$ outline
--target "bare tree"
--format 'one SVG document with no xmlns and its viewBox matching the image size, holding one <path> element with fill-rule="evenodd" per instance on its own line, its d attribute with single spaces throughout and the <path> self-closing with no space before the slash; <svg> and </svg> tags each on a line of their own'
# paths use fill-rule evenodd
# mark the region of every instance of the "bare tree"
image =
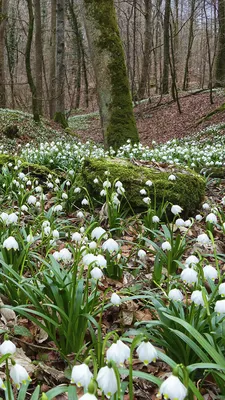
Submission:
<svg viewBox="0 0 225 400">
<path fill-rule="evenodd" d="M 213 85 L 217 87 L 225 87 L 225 0 L 218 0 L 218 12 L 219 28 L 218 41 L 217 52 L 216 56 L 215 65 L 214 80 Z"/>
<path fill-rule="evenodd" d="M 6 0 L 0 0 L 0 107 L 5 109 L 6 105 L 6 95 L 5 76 L 5 30 L 7 18 L 8 1 Z"/>
<path fill-rule="evenodd" d="M 40 0 L 35 0 L 34 4 L 35 8 L 35 14 L 34 12 L 35 18 L 35 69 L 36 83 L 36 87 L 37 103 L 39 114 L 42 114 L 42 99 L 43 95 L 42 76 L 42 64 L 43 60 L 42 47 L 42 36 L 41 15 L 41 4 Z"/>
<path fill-rule="evenodd" d="M 165 3 L 164 19 L 163 32 L 164 43 L 163 44 L 163 55 L 164 53 L 163 62 L 163 67 L 162 86 L 162 93 L 166 95 L 169 91 L 169 78 L 170 48 L 170 10 L 171 0 L 166 0 Z"/>
<path fill-rule="evenodd" d="M 144 49 L 142 65 L 141 79 L 140 81 L 138 93 L 138 98 L 141 99 L 144 97 L 145 92 L 147 84 L 149 79 L 150 63 L 150 59 L 152 43 L 152 0 L 144 0 L 145 8 L 145 30 L 144 45 Z"/>
</svg>

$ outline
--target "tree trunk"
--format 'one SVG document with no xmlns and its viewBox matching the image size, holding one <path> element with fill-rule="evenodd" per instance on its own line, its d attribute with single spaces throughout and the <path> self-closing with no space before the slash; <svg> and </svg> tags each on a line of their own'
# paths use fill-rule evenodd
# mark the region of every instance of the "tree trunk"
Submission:
<svg viewBox="0 0 225 400">
<path fill-rule="evenodd" d="M 219 28 L 217 53 L 215 62 L 214 81 L 213 83 L 214 87 L 225 87 L 225 0 L 218 0 L 218 12 Z"/>
<path fill-rule="evenodd" d="M 68 125 L 65 115 L 65 40 L 64 36 L 65 32 L 65 0 L 57 0 L 56 5 L 57 5 L 56 20 L 56 79 L 57 77 L 56 86 L 56 112 L 54 118 L 55 121 L 61 124 L 65 129 Z"/>
<path fill-rule="evenodd" d="M 103 131 L 105 147 L 108 148 L 111 146 L 116 149 L 127 142 L 128 138 L 133 142 L 138 142 L 139 139 L 134 116 L 132 103 L 122 43 L 120 38 L 113 0 L 84 0 L 83 5 L 84 5 L 86 28 L 91 56 L 95 73 L 99 106 Z"/>
<path fill-rule="evenodd" d="M 142 99 L 144 97 L 147 84 L 149 79 L 150 61 L 151 48 L 152 40 L 152 25 L 151 27 L 152 19 L 152 0 L 145 0 L 145 33 L 144 46 L 144 50 L 142 68 L 140 84 L 139 83 L 138 99 Z"/>
<path fill-rule="evenodd" d="M 49 96 L 50 94 L 49 103 L 49 110 L 50 118 L 53 119 L 56 111 L 56 0 L 52 0 L 51 3 L 51 29 L 50 50 L 50 64 L 49 85 Z"/>
<path fill-rule="evenodd" d="M 35 121 L 38 122 L 40 121 L 39 110 L 37 100 L 37 96 L 36 87 L 33 78 L 31 68 L 31 63 L 30 58 L 31 52 L 31 48 L 33 36 L 34 20 L 33 8 L 32 4 L 32 0 L 27 0 L 28 9 L 29 17 L 28 33 L 27 40 L 25 56 L 26 70 L 27 75 L 28 83 L 29 84 L 32 96 L 32 106 L 33 116 Z"/>
<path fill-rule="evenodd" d="M 42 100 L 43 95 L 42 74 L 42 63 L 43 59 L 42 46 L 42 37 L 41 16 L 41 7 L 40 0 L 35 0 L 34 4 L 35 6 L 35 61 L 36 89 L 37 101 L 38 109 L 40 116 L 42 113 Z"/>
<path fill-rule="evenodd" d="M 191 54 L 192 47 L 194 39 L 194 34 L 193 27 L 194 23 L 195 5 L 195 0 L 192 0 L 191 3 L 191 12 L 189 29 L 188 46 L 187 54 L 186 58 L 184 75 L 183 84 L 183 89 L 184 91 L 188 89 L 189 83 L 189 65 Z"/>
<path fill-rule="evenodd" d="M 163 35 L 164 39 L 163 48 L 164 55 L 163 64 L 163 68 L 162 87 L 162 93 L 166 95 L 169 91 L 169 57 L 170 45 L 169 41 L 170 31 L 170 4 L 171 0 L 166 0 L 165 4 L 164 21 L 164 25 L 163 29 L 164 29 Z"/>
<path fill-rule="evenodd" d="M 5 108 L 6 106 L 6 95 L 5 76 L 5 30 L 7 18 L 7 12 L 8 0 L 0 0 L 0 108 Z"/>
</svg>

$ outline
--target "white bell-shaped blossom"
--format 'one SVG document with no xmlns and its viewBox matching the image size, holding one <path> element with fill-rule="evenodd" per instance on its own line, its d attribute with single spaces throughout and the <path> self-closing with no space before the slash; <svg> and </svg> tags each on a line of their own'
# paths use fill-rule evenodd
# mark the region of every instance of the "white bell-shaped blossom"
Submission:
<svg viewBox="0 0 225 400">
<path fill-rule="evenodd" d="M 223 298 L 225 295 L 225 283 L 221 283 L 219 286 L 219 293 Z"/>
<path fill-rule="evenodd" d="M 143 365 L 147 365 L 153 361 L 155 362 L 158 357 L 158 355 L 157 351 L 153 345 L 149 342 L 143 342 L 138 346 L 137 351 L 137 353 L 140 360 L 141 361 L 145 364 Z"/>
<path fill-rule="evenodd" d="M 210 240 L 207 234 L 203 233 L 203 234 L 198 235 L 197 240 L 200 244 L 204 245 L 208 245 L 210 242 Z"/>
<path fill-rule="evenodd" d="M 156 215 L 155 214 L 152 218 L 152 222 L 155 223 L 159 223 L 160 220 L 158 216 Z"/>
<path fill-rule="evenodd" d="M 145 260 L 146 256 L 146 252 L 142 249 L 141 248 L 138 252 L 138 254 L 137 254 L 140 259 L 141 260 Z"/>
<path fill-rule="evenodd" d="M 89 266 L 91 264 L 96 262 L 96 257 L 95 255 L 91 253 L 88 253 L 84 255 L 82 260 L 84 265 Z"/>
<path fill-rule="evenodd" d="M 203 271 L 205 279 L 209 279 L 214 280 L 218 278 L 218 273 L 216 269 L 215 267 L 214 269 L 214 267 L 210 265 L 206 265 L 203 269 Z"/>
<path fill-rule="evenodd" d="M 26 382 L 31 380 L 25 368 L 19 364 L 16 364 L 12 366 L 10 370 L 10 376 L 14 383 L 18 389 L 20 388 L 20 384 L 25 384 Z"/>
<path fill-rule="evenodd" d="M 213 213 L 209 213 L 211 214 L 208 214 L 206 218 L 206 222 L 211 222 L 209 223 L 216 224 L 217 222 L 217 216 Z"/>
<path fill-rule="evenodd" d="M 114 239 L 110 238 L 108 239 L 103 243 L 102 248 L 105 251 L 109 251 L 109 253 L 118 252 L 119 248 L 118 244 Z"/>
<path fill-rule="evenodd" d="M 209 210 L 210 209 L 210 205 L 208 203 L 204 203 L 202 206 L 203 209 L 205 210 Z"/>
<path fill-rule="evenodd" d="M 95 267 L 91 270 L 90 274 L 93 279 L 98 280 L 102 278 L 103 277 L 103 273 L 101 269 L 99 267 Z"/>
<path fill-rule="evenodd" d="M 67 262 L 69 262 L 72 258 L 72 253 L 66 248 L 62 248 L 64 249 L 61 249 L 59 253 L 60 253 L 60 257 L 62 261 Z"/>
<path fill-rule="evenodd" d="M 119 306 L 121 303 L 121 298 L 115 293 L 113 293 L 111 297 L 111 300 L 110 300 L 113 305 Z"/>
<path fill-rule="evenodd" d="M 196 290 L 192 292 L 191 296 L 191 300 L 195 305 L 199 305 L 204 306 L 204 302 L 202 294 L 202 291 L 198 290 Z"/>
<path fill-rule="evenodd" d="M 120 340 L 119 340 L 115 343 L 113 343 L 107 351 L 106 353 L 106 357 L 108 361 L 114 361 L 117 365 L 118 366 L 123 366 L 125 361 L 128 360 L 128 359 L 130 355 L 130 348 L 126 345 Z"/>
<path fill-rule="evenodd" d="M 3 243 L 3 248 L 6 248 L 7 250 L 11 250 L 11 249 L 15 250 L 15 251 L 19 249 L 19 247 L 18 243 L 14 237 L 12 236 L 8 237 Z"/>
<path fill-rule="evenodd" d="M 183 209 L 178 205 L 173 205 L 171 208 L 171 212 L 175 215 L 176 215 L 182 212 Z"/>
<path fill-rule="evenodd" d="M 185 222 L 182 218 L 178 218 L 175 222 L 175 224 L 177 227 L 181 227 L 185 226 Z"/>
<path fill-rule="evenodd" d="M 99 226 L 99 227 L 94 228 L 91 234 L 91 238 L 94 239 L 98 240 L 99 239 L 104 236 L 105 236 L 106 232 L 104 228 L 103 230 L 103 228 Z"/>
<path fill-rule="evenodd" d="M 195 267 L 197 263 L 198 265 L 199 261 L 199 258 L 194 255 L 192 255 L 188 257 L 185 262 L 185 267 Z"/>
<path fill-rule="evenodd" d="M 84 395 L 79 398 L 79 400 L 98 400 L 96 396 L 94 394 L 90 393 L 85 393 Z"/>
<path fill-rule="evenodd" d="M 72 235 L 72 241 L 75 241 L 77 243 L 81 242 L 82 238 L 81 234 L 78 232 L 74 232 Z"/>
<path fill-rule="evenodd" d="M 30 195 L 27 200 L 27 203 L 30 205 L 35 205 L 37 201 L 37 198 L 35 196 L 31 195 Z"/>
<path fill-rule="evenodd" d="M 6 222 L 7 225 L 14 224 L 16 224 L 18 220 L 18 217 L 16 213 L 13 213 L 9 214 L 7 219 Z"/>
<path fill-rule="evenodd" d="M 172 375 L 164 381 L 160 387 L 159 391 L 160 395 L 164 396 L 165 399 L 176 400 L 184 400 L 187 395 L 187 389 L 179 379 L 179 378 L 173 375 Z"/>
<path fill-rule="evenodd" d="M 145 184 L 150 187 L 154 184 L 153 183 L 151 180 L 147 180 Z"/>
<path fill-rule="evenodd" d="M 115 373 L 113 369 L 114 368 L 109 368 L 107 365 L 99 370 L 97 377 L 97 381 L 99 388 L 103 391 L 107 398 L 109 398 L 117 392 L 117 382 Z"/>
<path fill-rule="evenodd" d="M 203 218 L 202 215 L 198 214 L 195 216 L 196 221 L 200 222 Z"/>
<path fill-rule="evenodd" d="M 225 298 L 224 300 L 220 300 L 216 301 L 216 302 L 215 306 L 214 311 L 220 314 L 225 314 Z"/>
<path fill-rule="evenodd" d="M 16 348 L 15 344 L 11 341 L 9 340 L 5 340 L 0 346 L 0 352 L 2 355 L 9 354 L 14 354 L 16 352 Z"/>
<path fill-rule="evenodd" d="M 176 180 L 176 176 L 174 174 L 170 174 L 172 175 L 169 175 L 168 180 L 175 181 Z"/>
<path fill-rule="evenodd" d="M 74 366 L 72 370 L 71 378 L 71 382 L 76 384 L 79 387 L 84 387 L 86 390 L 88 386 L 93 376 L 93 375 L 88 366 L 84 362 L 83 364 Z"/>
<path fill-rule="evenodd" d="M 96 256 L 96 263 L 101 269 L 102 267 L 102 269 L 107 267 L 107 262 L 104 256 L 100 254 Z"/>
<path fill-rule="evenodd" d="M 168 241 L 164 241 L 166 242 L 163 242 L 161 246 L 163 251 L 170 251 L 172 249 L 171 245 Z"/>
<path fill-rule="evenodd" d="M 183 300 L 183 296 L 182 292 L 178 289 L 174 288 L 175 289 L 171 289 L 168 294 L 169 299 L 175 301 L 181 301 Z"/>
<path fill-rule="evenodd" d="M 198 280 L 198 275 L 196 271 L 190 268 L 187 268 L 182 271 L 181 276 L 180 276 L 183 281 L 188 284 L 193 284 L 197 282 Z"/>
<path fill-rule="evenodd" d="M 147 193 L 145 189 L 141 189 L 140 192 L 141 195 L 146 195 Z"/>
</svg>

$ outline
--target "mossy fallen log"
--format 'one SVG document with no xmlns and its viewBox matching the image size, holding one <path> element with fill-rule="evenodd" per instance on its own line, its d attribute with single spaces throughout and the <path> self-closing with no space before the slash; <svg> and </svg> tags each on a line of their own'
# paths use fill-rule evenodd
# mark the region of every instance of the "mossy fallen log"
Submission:
<svg viewBox="0 0 225 400">
<path fill-rule="evenodd" d="M 205 191 L 205 179 L 192 170 L 173 166 L 172 173 L 169 169 L 158 168 L 153 166 L 147 167 L 132 164 L 132 162 L 122 159 L 92 159 L 86 160 L 82 169 L 81 176 L 84 184 L 87 188 L 92 198 L 100 199 L 100 192 L 102 189 L 102 184 L 106 179 L 105 170 L 110 173 L 109 178 L 111 183 L 120 179 L 126 191 L 126 195 L 133 209 L 138 212 L 145 209 L 146 205 L 143 201 L 143 197 L 139 191 L 144 188 L 149 190 L 149 194 L 153 202 L 154 190 L 155 187 L 157 205 L 161 204 L 163 200 L 171 203 L 180 205 L 184 210 L 183 215 L 187 217 L 193 215 L 200 205 L 204 197 Z M 145 185 L 148 180 L 152 181 L 154 185 L 149 188 Z M 176 175 L 176 180 L 172 181 L 167 178 L 172 174 Z M 94 183 L 95 178 L 99 178 L 99 184 Z"/>
<path fill-rule="evenodd" d="M 44 166 L 37 164 L 33 164 L 28 162 L 24 160 L 20 157 L 15 156 L 6 154 L 0 154 L 0 168 L 4 165 L 11 163 L 14 165 L 18 164 L 19 159 L 20 161 L 20 168 L 26 173 L 31 173 L 33 176 L 41 178 L 46 178 L 49 174 L 54 175 L 58 175 L 53 171 Z"/>
</svg>

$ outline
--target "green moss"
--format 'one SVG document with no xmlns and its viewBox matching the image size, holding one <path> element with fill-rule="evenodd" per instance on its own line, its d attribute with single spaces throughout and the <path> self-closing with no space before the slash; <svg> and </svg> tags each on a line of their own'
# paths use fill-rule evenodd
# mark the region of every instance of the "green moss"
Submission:
<svg viewBox="0 0 225 400">
<path fill-rule="evenodd" d="M 88 13 L 95 22 L 97 28 L 100 33 L 98 40 L 96 44 L 100 51 L 106 51 L 109 56 L 108 68 L 111 81 L 111 104 L 108 105 L 110 117 L 105 134 L 105 140 L 108 147 L 112 146 L 113 148 L 117 149 L 129 139 L 134 143 L 139 141 L 138 133 L 134 116 L 131 96 L 129 86 L 129 82 L 126 69 L 124 53 L 122 43 L 120 38 L 114 5 L 112 0 L 85 0 L 85 5 Z"/>
<path fill-rule="evenodd" d="M 56 112 L 54 116 L 54 121 L 60 124 L 63 128 L 67 128 L 68 126 L 68 122 L 66 118 L 64 113 L 60 112 Z"/>
<path fill-rule="evenodd" d="M 95 185 L 93 182 L 96 177 L 100 177 L 103 182 L 106 179 L 104 174 L 107 169 L 110 173 L 110 180 L 112 183 L 115 179 L 119 179 L 123 184 L 129 201 L 134 209 L 138 211 L 146 207 L 143 201 L 143 196 L 140 195 L 140 189 L 148 187 L 145 184 L 147 180 L 151 180 L 155 185 L 157 197 L 157 204 L 160 205 L 163 199 L 172 203 L 180 205 L 184 210 L 184 216 L 192 215 L 197 209 L 204 198 L 205 188 L 205 180 L 198 174 L 191 170 L 183 170 L 178 168 L 175 172 L 177 178 L 174 182 L 167 179 L 171 172 L 162 172 L 155 169 L 137 166 L 128 161 L 119 159 L 111 160 L 104 159 L 100 160 L 90 159 L 85 162 L 82 171 L 82 175 L 88 189 L 92 196 L 98 199 L 102 185 Z M 153 186 L 150 189 L 150 195 L 153 200 Z"/>
<path fill-rule="evenodd" d="M 2 166 L 9 163 L 16 164 L 19 160 L 22 162 L 20 166 L 21 169 L 26 173 L 30 172 L 32 176 L 41 177 L 45 177 L 50 174 L 54 175 L 58 175 L 55 172 L 42 165 L 29 163 L 18 157 L 9 155 L 1 154 L 0 157 L 0 166 Z"/>
</svg>

